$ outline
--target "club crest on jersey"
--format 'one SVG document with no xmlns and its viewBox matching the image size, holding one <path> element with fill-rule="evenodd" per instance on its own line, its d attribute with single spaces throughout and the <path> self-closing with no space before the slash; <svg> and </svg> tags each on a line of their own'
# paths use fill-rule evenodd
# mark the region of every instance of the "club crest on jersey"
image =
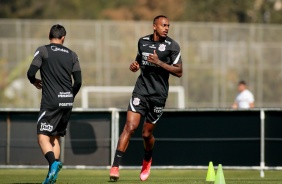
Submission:
<svg viewBox="0 0 282 184">
<path fill-rule="evenodd" d="M 138 105 L 140 104 L 140 99 L 136 97 L 133 99 L 133 105 L 137 106 Z"/>
<path fill-rule="evenodd" d="M 166 47 L 166 45 L 164 44 L 160 44 L 158 50 L 161 51 L 165 51 Z"/>
</svg>

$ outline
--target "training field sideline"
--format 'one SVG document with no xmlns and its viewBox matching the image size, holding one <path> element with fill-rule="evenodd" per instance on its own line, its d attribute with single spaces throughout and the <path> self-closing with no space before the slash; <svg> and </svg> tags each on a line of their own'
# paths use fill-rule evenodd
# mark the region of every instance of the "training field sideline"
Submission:
<svg viewBox="0 0 282 184">
<path fill-rule="evenodd" d="M 207 172 L 206 170 L 152 170 L 150 178 L 144 182 L 139 181 L 139 174 L 140 170 L 130 170 L 120 169 L 120 180 L 116 183 L 121 184 L 136 184 L 134 183 L 160 184 L 210 184 L 214 182 L 206 182 L 205 180 Z M 265 171 L 265 178 L 259 178 L 259 171 L 249 170 L 224 170 L 225 180 L 227 184 L 282 184 L 282 171 Z M 59 174 L 57 184 L 98 184 L 109 183 L 108 170 L 82 170 L 66 169 L 62 169 Z M 0 169 L 0 183 L 13 184 L 25 184 L 40 183 L 44 180 L 47 173 L 46 169 Z"/>
</svg>

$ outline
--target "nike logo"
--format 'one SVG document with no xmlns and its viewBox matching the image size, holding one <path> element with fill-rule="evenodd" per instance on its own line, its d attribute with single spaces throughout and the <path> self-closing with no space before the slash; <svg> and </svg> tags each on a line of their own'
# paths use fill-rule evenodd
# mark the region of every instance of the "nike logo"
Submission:
<svg viewBox="0 0 282 184">
<path fill-rule="evenodd" d="M 149 44 L 143 44 L 143 46 L 147 46 Z"/>
<path fill-rule="evenodd" d="M 117 155 L 117 157 L 122 157 L 119 155 Z"/>
</svg>

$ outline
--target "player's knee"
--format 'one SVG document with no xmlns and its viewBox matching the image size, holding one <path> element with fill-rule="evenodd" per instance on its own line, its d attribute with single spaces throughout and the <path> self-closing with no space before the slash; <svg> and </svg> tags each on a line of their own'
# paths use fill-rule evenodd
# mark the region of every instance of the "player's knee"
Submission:
<svg viewBox="0 0 282 184">
<path fill-rule="evenodd" d="M 44 142 L 45 141 L 41 138 L 38 138 L 37 143 L 40 145 L 42 145 Z"/>
<path fill-rule="evenodd" d="M 153 136 L 152 132 L 147 131 L 143 131 L 142 134 L 143 139 L 146 140 L 151 139 Z"/>
<path fill-rule="evenodd" d="M 49 142 L 49 138 L 47 136 L 43 136 L 42 135 L 38 136 L 38 137 L 37 141 L 39 145 L 43 145 Z"/>
<path fill-rule="evenodd" d="M 130 123 L 126 125 L 125 129 L 126 133 L 130 135 L 134 134 L 135 131 L 137 127 L 133 125 L 131 125 Z"/>
</svg>

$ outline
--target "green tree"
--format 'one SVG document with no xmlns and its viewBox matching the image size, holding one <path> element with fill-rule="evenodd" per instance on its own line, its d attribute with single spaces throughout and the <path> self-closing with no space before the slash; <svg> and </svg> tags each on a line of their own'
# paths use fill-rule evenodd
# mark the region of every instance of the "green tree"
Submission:
<svg viewBox="0 0 282 184">
<path fill-rule="evenodd" d="M 99 19 L 122 20 L 150 20 L 157 15 L 164 14 L 168 16 L 171 20 L 178 21 L 192 21 L 215 22 L 228 22 L 251 23 L 282 23 L 282 0 L 161 0 L 105 0 L 50 0 L 46 1 L 30 0 L 0 0 L 0 18 L 18 18 L 41 19 Z"/>
</svg>

